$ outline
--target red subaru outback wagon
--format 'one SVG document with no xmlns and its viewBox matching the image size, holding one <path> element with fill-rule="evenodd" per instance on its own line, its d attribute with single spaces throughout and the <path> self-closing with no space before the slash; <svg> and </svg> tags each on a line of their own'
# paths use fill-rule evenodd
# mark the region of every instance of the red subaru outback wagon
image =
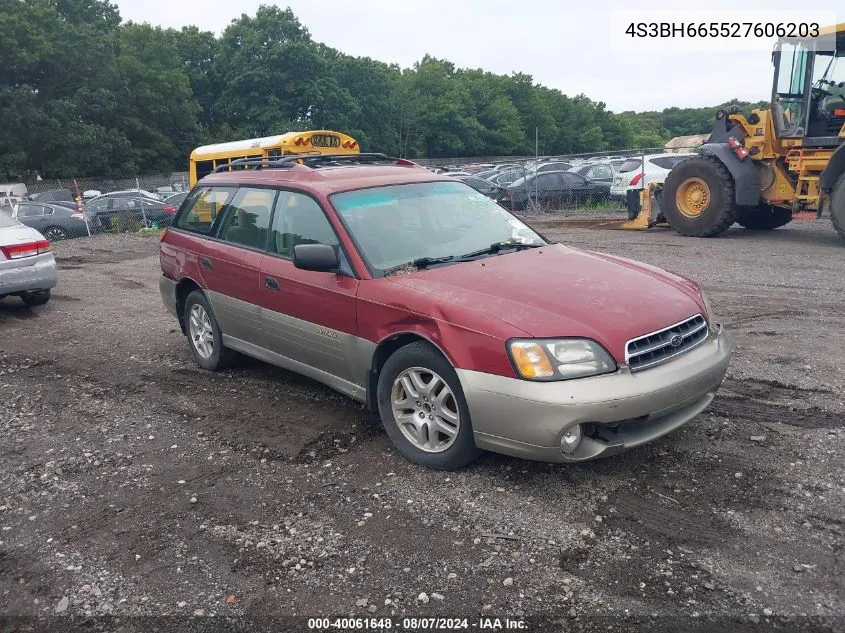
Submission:
<svg viewBox="0 0 845 633">
<path fill-rule="evenodd" d="M 410 161 L 363 153 L 355 156 L 243 161 L 242 170 L 214 173 L 202 179 L 188 196 L 162 240 L 160 290 L 165 306 L 176 316 L 200 367 L 219 370 L 239 352 L 310 377 L 362 402 L 379 415 L 390 439 L 407 458 L 431 468 L 454 469 L 470 463 L 483 449 L 546 462 L 580 461 L 614 454 L 656 439 L 688 422 L 708 406 L 725 375 L 732 349 L 697 283 L 642 263 L 551 243 L 494 202 L 463 183 L 434 174 Z"/>
</svg>

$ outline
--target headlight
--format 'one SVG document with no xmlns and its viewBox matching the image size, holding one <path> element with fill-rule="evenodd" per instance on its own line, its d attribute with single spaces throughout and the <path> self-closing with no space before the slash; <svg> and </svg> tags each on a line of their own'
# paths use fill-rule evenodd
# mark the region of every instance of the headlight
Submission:
<svg viewBox="0 0 845 633">
<path fill-rule="evenodd" d="M 708 322 L 711 326 L 715 325 L 715 321 L 716 319 L 708 296 L 703 289 L 699 289 L 701 298 L 702 298 L 705 308 L 705 317 Z"/>
<path fill-rule="evenodd" d="M 516 339 L 508 342 L 508 349 L 515 369 L 521 377 L 533 380 L 562 380 L 608 373 L 616 370 L 616 364 L 606 350 L 596 342 L 586 339 L 558 339 L 554 340 Z"/>
</svg>

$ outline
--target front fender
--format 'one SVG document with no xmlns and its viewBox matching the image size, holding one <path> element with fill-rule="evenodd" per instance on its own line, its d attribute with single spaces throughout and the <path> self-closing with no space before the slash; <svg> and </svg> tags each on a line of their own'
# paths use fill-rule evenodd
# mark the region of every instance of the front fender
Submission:
<svg viewBox="0 0 845 633">
<path fill-rule="evenodd" d="M 735 187 L 735 203 L 740 206 L 758 206 L 760 199 L 760 189 L 758 173 L 750 157 L 741 162 L 727 143 L 708 143 L 701 146 L 700 151 L 703 155 L 715 157 L 728 169 L 734 179 Z"/>
</svg>

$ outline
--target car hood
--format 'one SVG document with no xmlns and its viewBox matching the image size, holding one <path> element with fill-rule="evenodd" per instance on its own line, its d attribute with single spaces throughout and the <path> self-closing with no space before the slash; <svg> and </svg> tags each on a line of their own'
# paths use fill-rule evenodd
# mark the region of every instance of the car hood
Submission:
<svg viewBox="0 0 845 633">
<path fill-rule="evenodd" d="M 514 336 L 553 337 L 584 337 L 598 341 L 620 362 L 624 362 L 626 342 L 631 339 L 677 323 L 705 311 L 698 288 L 694 282 L 651 266 L 612 256 L 578 250 L 557 244 L 544 247 L 389 277 L 390 281 L 436 297 L 513 326 Z M 457 324 L 479 330 L 479 322 Z"/>
</svg>

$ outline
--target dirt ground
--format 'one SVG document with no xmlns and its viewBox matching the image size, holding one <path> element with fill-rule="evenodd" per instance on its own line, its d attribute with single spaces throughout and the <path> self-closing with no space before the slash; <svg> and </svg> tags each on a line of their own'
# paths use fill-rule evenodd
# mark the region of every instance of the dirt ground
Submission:
<svg viewBox="0 0 845 633">
<path fill-rule="evenodd" d="M 480 629 L 481 617 L 526 619 L 528 630 L 845 630 L 845 427 L 845 371 L 845 249 L 826 220 L 798 222 L 768 234 L 734 228 L 719 239 L 693 240 L 659 229 L 644 233 L 542 227 L 547 236 L 578 247 L 629 256 L 698 279 L 737 345 L 727 381 L 709 410 L 668 438 L 617 457 L 580 465 L 548 465 L 488 454 L 457 474 L 427 471 L 404 460 L 359 405 L 307 379 L 251 360 L 216 375 L 196 368 L 185 341 L 158 297 L 157 240 L 130 236 L 99 236 L 55 244 L 61 279 L 49 305 L 31 310 L 10 297 L 0 304 L 0 631 L 35 629 L 136 631 L 225 628 L 248 630 L 307 630 L 306 623 L 291 616 L 363 616 L 375 618 L 429 615 L 468 619 L 468 629 Z"/>
</svg>

